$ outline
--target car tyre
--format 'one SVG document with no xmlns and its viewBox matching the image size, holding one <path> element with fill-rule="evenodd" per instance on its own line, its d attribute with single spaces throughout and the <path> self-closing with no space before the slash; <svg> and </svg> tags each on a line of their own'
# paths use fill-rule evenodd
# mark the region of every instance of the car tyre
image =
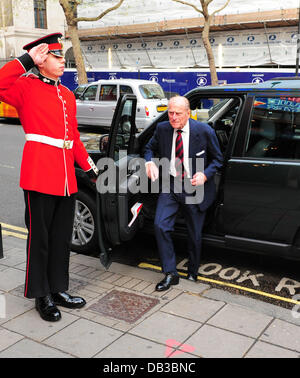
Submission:
<svg viewBox="0 0 300 378">
<path fill-rule="evenodd" d="M 71 250 L 75 252 L 84 254 L 98 252 L 99 250 L 98 244 L 97 229 L 97 225 L 96 198 L 93 198 L 93 194 L 80 190 L 79 191 L 76 196 L 73 230 L 71 244 Z"/>
</svg>

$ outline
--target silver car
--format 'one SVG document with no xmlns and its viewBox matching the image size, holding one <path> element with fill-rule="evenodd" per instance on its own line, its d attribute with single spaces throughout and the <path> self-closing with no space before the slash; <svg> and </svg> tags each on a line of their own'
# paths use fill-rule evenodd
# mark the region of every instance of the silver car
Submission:
<svg viewBox="0 0 300 378">
<path fill-rule="evenodd" d="M 135 79 L 116 79 L 112 80 L 101 80 L 84 85 L 82 89 L 80 85 L 75 91 L 79 93 L 76 97 L 77 107 L 77 119 L 79 125 L 88 125 L 110 127 L 118 98 L 124 94 L 134 94 L 137 98 L 136 125 L 138 131 L 142 131 L 146 127 L 153 122 L 155 118 L 167 109 L 167 99 L 161 86 L 157 83 L 152 81 Z"/>
</svg>

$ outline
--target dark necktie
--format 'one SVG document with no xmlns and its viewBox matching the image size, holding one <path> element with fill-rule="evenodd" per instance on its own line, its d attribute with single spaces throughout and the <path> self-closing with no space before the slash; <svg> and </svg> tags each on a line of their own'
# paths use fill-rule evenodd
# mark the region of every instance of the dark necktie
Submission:
<svg viewBox="0 0 300 378">
<path fill-rule="evenodd" d="M 175 161 L 176 177 L 180 177 L 183 179 L 186 174 L 186 172 L 184 168 L 183 159 L 183 141 L 181 133 L 182 133 L 182 130 L 177 130 L 176 144 L 175 155 Z"/>
</svg>

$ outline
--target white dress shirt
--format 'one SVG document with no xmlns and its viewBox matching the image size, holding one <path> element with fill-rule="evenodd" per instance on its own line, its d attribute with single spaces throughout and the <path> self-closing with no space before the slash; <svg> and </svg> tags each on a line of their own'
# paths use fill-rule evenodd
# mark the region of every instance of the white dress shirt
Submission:
<svg viewBox="0 0 300 378">
<path fill-rule="evenodd" d="M 181 136 L 182 134 L 183 146 L 183 162 L 184 168 L 187 174 L 186 178 L 191 178 L 190 176 L 189 161 L 189 140 L 190 132 L 189 121 L 187 121 L 186 125 L 181 129 L 182 131 Z M 177 133 L 177 129 L 174 129 L 173 133 L 172 148 L 171 154 L 170 169 L 170 175 L 176 177 L 175 158 L 176 158 L 175 154 Z"/>
</svg>

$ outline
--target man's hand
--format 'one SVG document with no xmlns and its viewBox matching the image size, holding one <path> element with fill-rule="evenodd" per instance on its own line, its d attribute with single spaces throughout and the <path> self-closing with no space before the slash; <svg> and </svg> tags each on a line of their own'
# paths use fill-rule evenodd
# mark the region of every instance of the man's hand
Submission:
<svg viewBox="0 0 300 378">
<path fill-rule="evenodd" d="M 196 172 L 193 177 L 190 181 L 193 186 L 197 186 L 204 185 L 204 184 L 207 180 L 207 178 L 204 173 L 200 172 Z"/>
<path fill-rule="evenodd" d="M 29 54 L 34 62 L 35 65 L 37 65 L 41 64 L 46 60 L 48 52 L 49 51 L 48 44 L 44 43 L 43 43 L 34 47 L 30 50 L 28 54 Z"/>
<path fill-rule="evenodd" d="M 159 176 L 159 171 L 157 167 L 154 162 L 148 162 L 146 165 L 146 173 L 148 177 L 149 178 L 154 182 Z"/>
</svg>

